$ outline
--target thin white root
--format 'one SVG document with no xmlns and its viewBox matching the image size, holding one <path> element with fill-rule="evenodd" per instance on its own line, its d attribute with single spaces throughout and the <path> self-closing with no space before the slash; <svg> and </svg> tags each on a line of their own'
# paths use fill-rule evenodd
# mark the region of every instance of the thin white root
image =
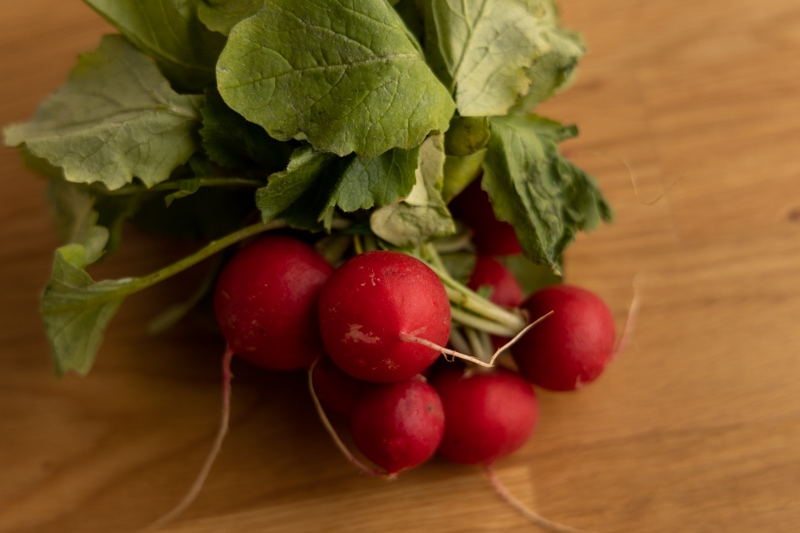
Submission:
<svg viewBox="0 0 800 533">
<path fill-rule="evenodd" d="M 486 368 L 492 368 L 496 360 L 500 355 L 514 344 L 526 333 L 533 327 L 552 314 L 554 311 L 550 311 L 525 327 L 520 331 L 510 340 L 496 351 L 494 353 L 488 362 L 476 357 L 454 350 L 445 347 L 428 340 L 410 334 L 400 333 L 399 337 L 401 341 L 415 343 L 423 345 L 438 351 L 443 354 L 465 360 Z"/>
<path fill-rule="evenodd" d="M 655 198 L 648 201 L 643 200 L 637 186 L 635 175 L 629 163 L 623 158 L 614 156 L 600 152 L 594 152 L 600 155 L 605 156 L 620 162 L 627 169 L 632 186 L 635 199 L 640 205 L 649 206 L 655 205 L 659 201 L 679 182 L 686 178 L 686 174 L 682 175 L 671 182 L 658 193 Z"/>
<path fill-rule="evenodd" d="M 645 274 L 639 271 L 633 278 L 633 294 L 623 328 L 619 338 L 612 352 L 612 358 L 623 352 L 626 348 L 631 335 L 636 318 L 639 310 L 641 297 L 638 287 L 641 283 L 641 279 Z"/>
<path fill-rule="evenodd" d="M 495 351 L 490 360 L 488 365 L 493 366 L 496 359 L 526 334 L 532 328 L 554 313 L 554 311 L 549 311 L 529 324 L 519 332 L 505 344 Z"/>
<path fill-rule="evenodd" d="M 190 507 L 200 493 L 213 465 L 221 450 L 222 443 L 228 431 L 230 416 L 231 383 L 233 376 L 230 368 L 232 358 L 234 354 L 230 346 L 226 346 L 225 352 L 222 359 L 222 371 L 223 381 L 222 394 L 223 398 L 221 415 L 219 427 L 211 449 L 205 460 L 197 477 L 181 501 L 170 511 L 142 530 L 143 533 L 158 530 L 174 520 Z"/>
<path fill-rule="evenodd" d="M 492 365 L 476 357 L 444 347 L 433 342 L 416 336 L 404 333 L 400 333 L 399 337 L 401 341 L 415 343 L 423 345 L 438 351 L 443 354 L 462 359 L 486 367 L 491 367 Z"/>
<path fill-rule="evenodd" d="M 490 483 L 495 492 L 509 505 L 531 522 L 531 523 L 545 531 L 561 533 L 590 533 L 584 530 L 580 530 L 548 519 L 542 516 L 519 500 L 512 494 L 502 482 L 491 465 L 486 465 L 485 470 Z"/>
<path fill-rule="evenodd" d="M 341 439 L 330 421 L 315 391 L 313 383 L 313 371 L 318 362 L 318 358 L 312 364 L 308 371 L 308 388 L 317 413 L 320 420 L 334 442 L 341 452 L 349 462 L 364 472 L 371 475 L 391 480 L 396 478 L 397 474 L 390 474 L 372 467 L 362 462 L 352 453 Z"/>
</svg>

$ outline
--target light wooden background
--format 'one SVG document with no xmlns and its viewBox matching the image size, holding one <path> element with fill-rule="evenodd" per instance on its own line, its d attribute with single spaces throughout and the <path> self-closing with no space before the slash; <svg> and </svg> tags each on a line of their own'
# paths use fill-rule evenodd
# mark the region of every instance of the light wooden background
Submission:
<svg viewBox="0 0 800 533">
<path fill-rule="evenodd" d="M 540 394 L 543 416 L 534 438 L 521 452 L 497 464 L 499 473 L 515 494 L 550 518 L 597 532 L 800 532 L 800 76 L 800 4 L 793 0 L 562 0 L 563 21 L 583 32 L 590 46 L 577 85 L 541 110 L 554 118 L 580 125 L 582 137 L 566 146 L 575 162 L 595 175 L 617 211 L 616 224 L 581 238 L 568 255 L 567 280 L 594 289 L 607 300 L 621 326 L 636 285 L 642 304 L 630 346 L 597 383 L 575 395 Z M 95 370 L 86 378 L 54 379 L 36 306 L 57 243 L 40 180 L 24 169 L 13 150 L 1 149 L 0 164 L 0 529 L 4 533 L 134 531 L 164 513 L 186 490 L 210 446 L 218 418 L 220 341 L 193 323 L 159 337 L 146 336 L 145 323 L 182 285 L 180 281 L 131 298 L 112 324 Z M 221 456 L 196 504 L 167 530 L 174 532 L 430 531 L 435 532 L 526 531 L 534 529 L 493 495 L 481 470 L 435 461 L 390 483 L 360 475 L 344 461 L 317 422 L 300 376 L 273 376 L 235 364 L 232 428 Z M 63 81 L 79 52 L 94 48 L 108 26 L 79 0 L 2 0 L 0 14 L 0 124 L 27 119 L 40 101 Z M 181 251 L 130 231 L 124 252 L 98 270 L 98 277 L 146 273 Z"/>
</svg>

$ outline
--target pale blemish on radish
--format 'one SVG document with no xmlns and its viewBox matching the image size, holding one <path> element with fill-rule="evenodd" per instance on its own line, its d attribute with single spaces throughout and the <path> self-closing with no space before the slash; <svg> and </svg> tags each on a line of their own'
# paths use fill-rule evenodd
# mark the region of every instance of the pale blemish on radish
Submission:
<svg viewBox="0 0 800 533">
<path fill-rule="evenodd" d="M 374 344 L 380 342 L 380 337 L 366 333 L 362 331 L 363 325 L 361 324 L 350 324 L 349 329 L 345 335 L 345 339 L 368 344 Z"/>
</svg>

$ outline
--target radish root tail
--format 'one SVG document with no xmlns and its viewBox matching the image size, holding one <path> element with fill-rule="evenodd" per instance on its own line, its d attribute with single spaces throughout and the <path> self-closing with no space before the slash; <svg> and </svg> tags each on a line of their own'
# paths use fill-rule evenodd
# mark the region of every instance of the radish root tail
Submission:
<svg viewBox="0 0 800 533">
<path fill-rule="evenodd" d="M 221 450 L 222 444 L 228 430 L 230 417 L 231 382 L 233 377 L 231 370 L 231 362 L 234 354 L 230 346 L 226 346 L 222 361 L 222 374 L 223 378 L 222 393 L 222 406 L 219 427 L 211 449 L 205 460 L 197 477 L 181 501 L 170 511 L 145 528 L 143 532 L 155 531 L 168 524 L 174 520 L 190 507 L 200 493 L 213 465 Z"/>
<path fill-rule="evenodd" d="M 632 185 L 634 197 L 639 204 L 646 206 L 653 206 L 658 202 L 679 182 L 686 178 L 685 173 L 669 183 L 652 199 L 645 201 L 639 191 L 636 178 L 632 168 L 628 161 L 621 157 L 614 156 L 603 152 L 593 152 L 596 154 L 613 159 L 621 163 L 627 171 Z"/>
<path fill-rule="evenodd" d="M 423 345 L 438 351 L 443 355 L 458 358 L 486 368 L 493 367 L 497 358 L 521 338 L 526 333 L 532 328 L 554 312 L 550 311 L 526 326 L 504 345 L 494 352 L 489 361 L 485 361 L 477 357 L 444 347 L 426 339 L 418 337 L 415 335 L 404 333 L 400 333 L 399 337 L 401 341 L 415 343 Z"/>
<path fill-rule="evenodd" d="M 545 531 L 560 533 L 590 533 L 587 531 L 577 529 L 545 518 L 516 498 L 507 488 L 502 482 L 494 469 L 491 465 L 486 465 L 485 470 L 490 483 L 492 487 L 499 496 L 505 502 L 536 526 Z"/>
<path fill-rule="evenodd" d="M 635 320 L 638 315 L 641 299 L 639 287 L 644 276 L 644 272 L 639 272 L 634 276 L 633 283 L 633 294 L 623 328 L 619 338 L 612 352 L 612 358 L 623 352 L 626 348 L 634 327 Z"/>
<path fill-rule="evenodd" d="M 329 419 L 315 391 L 313 383 L 313 370 L 318 362 L 318 358 L 312 364 L 308 371 L 308 388 L 317 413 L 320 420 L 334 442 L 341 452 L 349 462 L 364 472 L 373 476 L 389 479 L 395 479 L 397 474 L 390 474 L 372 467 L 359 460 L 348 448 L 339 436 Z"/>
</svg>

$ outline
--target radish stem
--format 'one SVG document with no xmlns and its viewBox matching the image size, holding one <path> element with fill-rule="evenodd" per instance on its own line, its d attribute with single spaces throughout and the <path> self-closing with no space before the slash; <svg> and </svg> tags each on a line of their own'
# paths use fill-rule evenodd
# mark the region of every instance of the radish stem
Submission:
<svg viewBox="0 0 800 533">
<path fill-rule="evenodd" d="M 520 314 L 506 309 L 481 296 L 456 280 L 447 272 L 436 249 L 429 244 L 422 248 L 422 254 L 428 265 L 442 281 L 451 303 L 487 321 L 494 322 L 506 329 L 504 332 L 491 331 L 484 325 L 477 325 L 474 321 L 470 324 L 457 319 L 464 324 L 495 334 L 507 336 L 513 335 L 526 326 L 524 317 Z M 465 317 L 468 321 L 471 317 Z"/>
</svg>

